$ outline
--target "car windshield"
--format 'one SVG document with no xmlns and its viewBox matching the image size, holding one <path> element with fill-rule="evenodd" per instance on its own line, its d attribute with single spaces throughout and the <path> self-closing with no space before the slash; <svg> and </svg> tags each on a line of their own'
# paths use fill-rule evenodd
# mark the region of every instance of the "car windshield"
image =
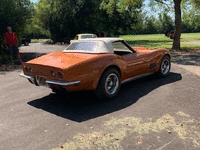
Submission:
<svg viewBox="0 0 200 150">
<path fill-rule="evenodd" d="M 81 35 L 80 39 L 91 38 L 96 38 L 96 35 Z"/>
<path fill-rule="evenodd" d="M 68 46 L 66 50 L 74 50 L 89 51 L 96 51 L 99 46 L 99 42 L 89 41 L 85 42 L 85 41 L 81 42 L 75 42 Z"/>
</svg>

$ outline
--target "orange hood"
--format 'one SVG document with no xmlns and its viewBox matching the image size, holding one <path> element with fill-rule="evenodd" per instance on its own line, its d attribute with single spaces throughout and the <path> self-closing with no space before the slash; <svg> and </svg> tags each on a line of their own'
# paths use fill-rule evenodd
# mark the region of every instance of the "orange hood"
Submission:
<svg viewBox="0 0 200 150">
<path fill-rule="evenodd" d="M 99 56 L 100 54 L 93 54 L 77 53 L 70 53 L 58 52 L 54 52 L 56 53 L 51 53 L 40 57 L 36 59 L 31 60 L 28 62 L 26 63 L 32 64 L 36 64 L 41 65 L 54 67 L 63 69 L 68 68 L 72 66 L 85 61 Z"/>
</svg>

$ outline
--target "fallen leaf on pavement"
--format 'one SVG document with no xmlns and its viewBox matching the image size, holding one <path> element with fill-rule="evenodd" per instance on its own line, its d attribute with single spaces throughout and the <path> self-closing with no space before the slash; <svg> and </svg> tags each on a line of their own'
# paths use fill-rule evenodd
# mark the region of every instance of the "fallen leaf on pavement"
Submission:
<svg viewBox="0 0 200 150">
<path fill-rule="evenodd" d="M 65 146 L 61 146 L 62 150 L 64 147 Z"/>
</svg>

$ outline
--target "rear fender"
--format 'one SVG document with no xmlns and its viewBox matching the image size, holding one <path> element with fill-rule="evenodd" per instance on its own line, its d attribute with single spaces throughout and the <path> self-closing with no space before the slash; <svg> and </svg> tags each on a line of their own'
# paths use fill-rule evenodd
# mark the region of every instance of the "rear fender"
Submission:
<svg viewBox="0 0 200 150">
<path fill-rule="evenodd" d="M 123 61 L 124 62 L 120 57 L 118 58 L 110 58 L 110 62 L 108 62 L 106 63 L 105 61 L 101 69 L 99 69 L 98 74 L 98 78 L 95 79 L 93 83 L 93 88 L 96 89 L 98 85 L 99 81 L 102 76 L 104 72 L 110 68 L 114 68 L 119 71 L 120 75 L 121 76 L 122 76 L 125 64 L 124 66 L 123 63 L 124 65 Z"/>
</svg>

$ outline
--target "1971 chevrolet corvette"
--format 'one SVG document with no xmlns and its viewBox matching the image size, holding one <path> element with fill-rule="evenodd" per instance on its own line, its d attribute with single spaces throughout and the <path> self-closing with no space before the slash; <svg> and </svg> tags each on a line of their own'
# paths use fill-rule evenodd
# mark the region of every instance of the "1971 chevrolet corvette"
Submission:
<svg viewBox="0 0 200 150">
<path fill-rule="evenodd" d="M 103 99 L 110 99 L 116 96 L 120 89 L 121 83 L 123 83 L 142 76 L 154 73 L 157 73 L 161 76 L 166 76 L 170 73 L 171 63 L 170 55 L 168 51 L 163 49 L 151 50 L 139 47 L 132 47 L 126 43 L 123 39 L 119 38 L 93 38 L 91 39 L 75 40 L 64 50 L 59 52 L 51 53 L 29 61 L 22 64 L 23 72 L 20 76 L 27 78 L 30 82 L 38 86 L 40 85 L 47 86 L 53 90 L 54 92 L 58 92 L 62 90 L 71 91 L 93 90 L 98 98 Z"/>
</svg>

